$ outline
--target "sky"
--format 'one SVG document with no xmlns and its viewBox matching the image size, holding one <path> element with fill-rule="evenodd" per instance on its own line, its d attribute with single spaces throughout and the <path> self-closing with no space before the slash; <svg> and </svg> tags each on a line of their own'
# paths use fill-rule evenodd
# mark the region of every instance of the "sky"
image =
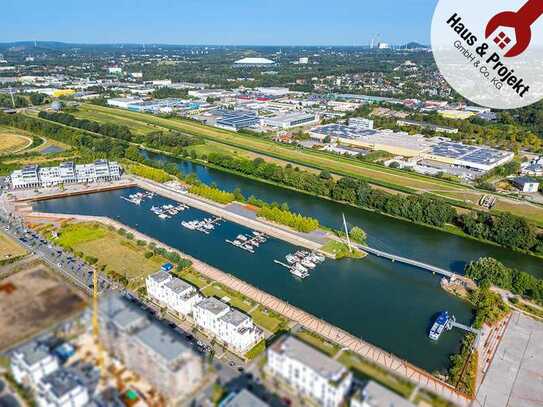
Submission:
<svg viewBox="0 0 543 407">
<path fill-rule="evenodd" d="M 431 20 L 437 0 L 192 0 L 2 0 L 2 11 L 0 15 L 0 42 L 25 41 L 31 40 L 82 43 L 136 43 L 250 45 L 367 45 L 373 37 L 387 43 L 402 44 L 413 41 L 429 44 Z"/>
</svg>

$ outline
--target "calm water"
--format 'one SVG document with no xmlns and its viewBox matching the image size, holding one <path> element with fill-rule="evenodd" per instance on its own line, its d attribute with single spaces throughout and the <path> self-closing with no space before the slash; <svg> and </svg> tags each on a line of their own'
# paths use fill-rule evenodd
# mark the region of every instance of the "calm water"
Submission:
<svg viewBox="0 0 543 407">
<path fill-rule="evenodd" d="M 224 242 L 243 232 L 250 232 L 246 228 L 230 222 L 225 222 L 209 235 L 187 230 L 180 225 L 181 221 L 210 216 L 194 208 L 183 212 L 173 219 L 161 220 L 149 211 L 150 206 L 172 202 L 164 197 L 156 197 L 143 203 L 140 207 L 128 203 L 119 197 L 137 191 L 136 189 L 100 193 L 38 202 L 34 207 L 40 211 L 108 216 L 238 277 L 326 320 L 430 371 L 446 368 L 448 364 L 448 355 L 457 350 L 461 335 L 458 331 L 446 332 L 436 344 L 428 339 L 426 334 L 434 314 L 440 310 L 448 310 L 464 322 L 470 322 L 471 314 L 469 306 L 443 291 L 439 286 L 439 279 L 428 273 L 397 264 L 371 256 L 363 260 L 326 261 L 317 268 L 308 279 L 301 281 L 290 275 L 287 270 L 272 262 L 296 250 L 294 246 L 276 239 L 271 239 L 252 255 Z"/>
<path fill-rule="evenodd" d="M 470 323 L 471 311 L 469 305 L 446 293 L 439 286 L 439 278 L 427 272 L 372 256 L 362 260 L 327 261 L 302 282 L 294 278 L 283 268 L 272 262 L 295 250 L 290 244 L 273 239 L 260 248 L 255 255 L 249 255 L 223 241 L 247 229 L 227 221 L 209 236 L 180 227 L 181 220 L 201 218 L 207 215 L 195 209 L 185 211 L 174 219 L 161 221 L 148 210 L 150 206 L 169 202 L 165 198 L 157 197 L 136 207 L 119 198 L 130 191 L 115 191 L 89 195 L 38 202 L 35 209 L 43 211 L 109 216 L 244 280 L 277 296 L 430 371 L 447 368 L 449 355 L 457 351 L 463 334 L 457 330 L 446 332 L 437 343 L 427 339 L 427 332 L 435 313 L 441 310 L 448 310 L 464 323 Z M 209 184 L 214 183 L 222 189 L 233 190 L 238 186 L 247 197 L 252 194 L 267 201 L 288 202 L 290 209 L 318 218 L 323 225 L 337 228 L 341 227 L 341 212 L 345 213 L 349 223 L 360 226 L 367 231 L 370 245 L 461 273 L 467 261 L 483 256 L 493 256 L 510 265 L 541 275 L 541 263 L 538 259 L 391 218 L 287 190 L 184 161 L 175 161 L 183 173 L 195 172 L 202 181 Z M 153 159 L 172 159 L 152 154 Z"/>
<path fill-rule="evenodd" d="M 508 249 L 464 238 L 376 213 L 325 200 L 282 188 L 216 170 L 188 162 L 150 153 L 146 153 L 150 159 L 176 162 L 180 171 L 186 174 L 194 172 L 202 182 L 209 184 L 215 183 L 220 189 L 232 191 L 238 186 L 246 197 L 252 195 L 269 202 L 287 202 L 291 210 L 317 218 L 322 225 L 338 229 L 343 229 L 341 213 L 345 213 L 348 224 L 360 226 L 367 232 L 369 245 L 388 252 L 411 258 L 462 274 L 465 266 L 470 261 L 486 256 L 494 257 L 507 265 L 543 278 L 543 259 L 514 252 Z"/>
</svg>

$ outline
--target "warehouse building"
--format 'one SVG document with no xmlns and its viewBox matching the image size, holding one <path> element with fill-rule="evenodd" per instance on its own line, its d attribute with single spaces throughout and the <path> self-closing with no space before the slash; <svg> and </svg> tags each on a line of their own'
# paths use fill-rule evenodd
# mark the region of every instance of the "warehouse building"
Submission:
<svg viewBox="0 0 543 407">
<path fill-rule="evenodd" d="M 110 106 L 126 109 L 128 109 L 129 104 L 130 105 L 137 105 L 143 102 L 143 99 L 135 98 L 112 98 L 107 100 L 107 104 Z"/>
<path fill-rule="evenodd" d="M 265 118 L 261 120 L 262 125 L 282 129 L 288 129 L 293 128 L 298 126 L 302 126 L 310 124 L 315 124 L 317 121 L 315 114 L 301 113 L 288 113 Z"/>
<path fill-rule="evenodd" d="M 342 405 L 351 387 L 353 377 L 351 372 L 342 364 L 292 336 L 285 336 L 274 343 L 268 350 L 268 360 L 265 368 L 270 374 L 285 382 L 302 396 L 306 396 L 315 400 L 317 404 L 326 407 L 334 407 Z"/>
<path fill-rule="evenodd" d="M 40 167 L 36 165 L 31 165 L 23 167 L 22 169 L 13 171 L 9 178 L 9 183 L 13 189 L 40 188 L 79 183 L 107 182 L 120 179 L 122 173 L 122 169 L 117 162 L 111 162 L 107 160 L 98 160 L 91 164 L 83 164 L 77 165 L 72 162 L 66 162 L 54 167 Z"/>
<path fill-rule="evenodd" d="M 401 119 L 396 122 L 400 126 L 410 126 L 422 128 L 438 132 L 453 134 L 458 133 L 458 129 L 456 128 L 446 126 L 442 126 L 424 122 L 417 121 L 411 120 Z"/>
<path fill-rule="evenodd" d="M 484 146 L 467 145 L 442 137 L 427 138 L 421 135 L 410 135 L 404 132 L 395 132 L 391 130 L 370 130 L 357 127 L 337 124 L 328 124 L 330 125 L 319 126 L 310 130 L 310 138 L 322 142 L 327 140 L 349 146 L 366 148 L 372 150 L 380 150 L 388 152 L 396 156 L 400 156 L 409 158 L 413 157 L 422 160 L 429 160 L 454 166 L 463 167 L 481 172 L 487 172 L 514 159 L 514 152 L 499 150 Z"/>
<path fill-rule="evenodd" d="M 233 131 L 238 131 L 238 130 L 255 126 L 259 124 L 260 120 L 254 112 L 246 111 L 228 111 L 222 113 L 222 117 L 215 121 L 215 126 L 221 128 Z"/>
</svg>

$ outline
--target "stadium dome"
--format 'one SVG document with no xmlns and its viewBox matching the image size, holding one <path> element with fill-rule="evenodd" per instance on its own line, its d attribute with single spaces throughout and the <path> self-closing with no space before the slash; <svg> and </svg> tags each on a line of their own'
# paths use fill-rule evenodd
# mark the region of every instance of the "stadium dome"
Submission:
<svg viewBox="0 0 543 407">
<path fill-rule="evenodd" d="M 235 62 L 235 64 L 242 65 L 270 65 L 275 63 L 275 62 L 269 59 L 263 58 L 254 58 L 248 57 L 239 60 Z"/>
</svg>

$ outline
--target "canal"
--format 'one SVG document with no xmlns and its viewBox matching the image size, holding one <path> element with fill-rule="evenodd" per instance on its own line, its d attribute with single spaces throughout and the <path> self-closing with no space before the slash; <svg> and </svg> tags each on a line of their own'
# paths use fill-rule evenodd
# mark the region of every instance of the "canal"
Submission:
<svg viewBox="0 0 543 407">
<path fill-rule="evenodd" d="M 436 311 L 447 310 L 454 314 L 460 322 L 469 323 L 472 315 L 469 305 L 443 291 L 439 285 L 439 278 L 427 272 L 372 256 L 362 260 L 327 261 L 316 269 L 309 278 L 301 281 L 290 275 L 287 270 L 272 262 L 297 249 L 289 244 L 273 239 L 258 249 L 254 256 L 223 242 L 247 229 L 227 221 L 209 236 L 180 227 L 180 221 L 201 218 L 208 215 L 195 209 L 185 211 L 174 219 L 161 221 L 149 211 L 150 206 L 168 202 L 166 198 L 158 197 L 137 207 L 119 198 L 130 191 L 108 192 L 37 202 L 34 208 L 39 211 L 108 216 L 256 286 L 346 330 L 431 372 L 446 369 L 449 363 L 449 355 L 457 351 L 463 334 L 457 330 L 444 333 L 437 343 L 428 339 L 427 332 Z M 426 262 L 460 273 L 468 261 L 483 256 L 493 256 L 510 265 L 522 266 L 535 273 L 542 264 L 535 259 L 492 246 L 359 209 L 350 207 L 183 161 L 175 161 L 184 174 L 194 172 L 204 183 L 215 184 L 221 189 L 232 190 L 239 187 L 246 196 L 253 195 L 268 201 L 287 202 L 292 210 L 318 218 L 323 225 L 337 228 L 341 227 L 341 212 L 345 213 L 349 223 L 360 226 L 368 232 L 370 246 Z M 172 160 L 162 156 L 151 155 L 153 159 Z"/>
</svg>

